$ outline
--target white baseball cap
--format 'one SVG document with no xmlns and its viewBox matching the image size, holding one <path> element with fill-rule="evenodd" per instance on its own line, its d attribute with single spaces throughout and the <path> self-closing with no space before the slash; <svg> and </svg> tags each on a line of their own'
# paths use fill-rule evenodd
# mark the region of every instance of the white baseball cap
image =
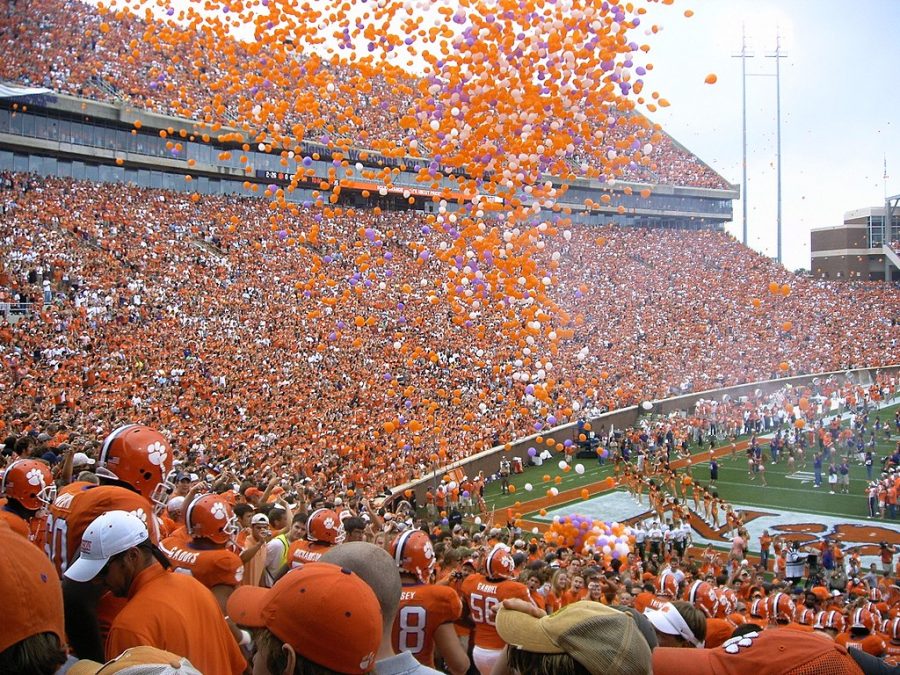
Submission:
<svg viewBox="0 0 900 675">
<path fill-rule="evenodd" d="M 79 556 L 71 566 L 64 573 L 65 577 L 77 582 L 87 582 L 93 580 L 112 557 L 140 544 L 149 538 L 148 530 L 142 519 L 133 513 L 120 510 L 113 510 L 100 515 L 90 524 L 84 533 L 79 551 Z"/>
<path fill-rule="evenodd" d="M 95 460 L 90 458 L 86 453 L 82 452 L 76 452 L 73 456 L 72 467 L 87 466 L 91 466 L 95 464 Z"/>
<path fill-rule="evenodd" d="M 267 516 L 263 513 L 256 513 L 251 519 L 251 525 L 269 525 L 270 522 Z"/>
</svg>

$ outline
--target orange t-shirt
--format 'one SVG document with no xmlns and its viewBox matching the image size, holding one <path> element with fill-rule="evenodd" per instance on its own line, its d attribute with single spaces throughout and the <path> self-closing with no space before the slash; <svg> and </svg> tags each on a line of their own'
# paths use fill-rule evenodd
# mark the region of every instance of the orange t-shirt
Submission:
<svg viewBox="0 0 900 675">
<path fill-rule="evenodd" d="M 849 632 L 845 632 L 840 634 L 835 638 L 835 642 L 847 648 L 855 648 L 877 657 L 881 656 L 885 653 L 887 646 L 883 638 L 876 634 L 872 634 L 862 637 L 851 636 Z"/>
<path fill-rule="evenodd" d="M 74 560 L 79 551 L 83 534 L 93 521 L 102 514 L 112 510 L 122 510 L 134 513 L 147 525 L 152 543 L 160 542 L 158 523 L 149 501 L 140 494 L 119 486 L 100 486 L 86 482 L 75 482 L 63 488 L 49 510 L 45 550 L 61 575 Z"/>
<path fill-rule="evenodd" d="M 468 608 L 470 616 L 475 625 L 475 645 L 482 648 L 495 650 L 504 648 L 506 644 L 496 631 L 494 617 L 503 600 L 513 598 L 529 600 L 528 589 L 524 584 L 512 580 L 494 581 L 488 580 L 484 575 L 475 573 L 469 576 L 463 581 L 462 588 L 463 597 Z"/>
<path fill-rule="evenodd" d="M 151 566 L 140 572 L 132 582 L 127 603 L 114 620 L 106 644 L 106 659 L 113 659 L 128 648 L 144 645 L 160 648 L 185 657 L 201 672 L 208 673 L 241 675 L 247 664 L 227 625 L 214 595 L 198 581 L 185 574 L 170 573 L 154 562 Z"/>
<path fill-rule="evenodd" d="M 706 648 L 714 648 L 719 646 L 731 637 L 735 627 L 728 621 L 722 618 L 707 618 L 706 622 L 707 628 L 705 643 Z"/>
<path fill-rule="evenodd" d="M 577 591 L 574 591 L 570 589 L 564 592 L 561 599 L 561 605 L 564 606 L 577 602 L 585 598 L 588 592 L 586 588 L 582 588 Z"/>
<path fill-rule="evenodd" d="M 161 542 L 160 548 L 170 561 L 175 572 L 184 573 L 194 577 L 209 589 L 221 585 L 234 587 L 240 584 L 243 577 L 244 566 L 239 556 L 227 549 L 205 549 L 195 548 L 193 542 L 184 543 L 176 538 L 167 538 Z"/>
<path fill-rule="evenodd" d="M 12 531 L 30 540 L 31 532 L 28 522 L 16 514 L 3 508 L 0 508 L 0 519 L 6 522 Z"/>
<path fill-rule="evenodd" d="M 552 613 L 561 608 L 561 595 L 557 596 L 555 592 L 551 590 L 547 595 L 545 599 L 545 609 L 548 613 Z M 563 591 L 561 594 L 565 592 Z"/>
<path fill-rule="evenodd" d="M 459 620 L 462 613 L 462 603 L 456 592 L 451 587 L 427 584 L 403 585 L 398 613 L 392 628 L 392 645 L 396 652 L 407 651 L 413 654 L 419 663 L 434 668 L 434 633 L 441 625 Z"/>
</svg>

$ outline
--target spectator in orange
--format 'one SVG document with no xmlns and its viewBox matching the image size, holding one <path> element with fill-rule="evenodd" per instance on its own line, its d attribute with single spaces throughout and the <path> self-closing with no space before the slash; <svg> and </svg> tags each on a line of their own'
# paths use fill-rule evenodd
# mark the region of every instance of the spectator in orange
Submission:
<svg viewBox="0 0 900 675">
<path fill-rule="evenodd" d="M 83 536 L 79 557 L 65 572 L 66 578 L 79 582 L 87 582 L 97 579 L 116 597 L 127 598 L 127 603 L 113 621 L 106 644 L 106 658 L 114 658 L 130 647 L 145 645 L 153 646 L 186 656 L 201 672 L 241 675 L 246 667 L 246 662 L 228 627 L 214 596 L 198 581 L 187 575 L 168 573 L 169 563 L 165 556 L 150 540 L 147 528 L 137 515 L 123 511 L 109 511 L 100 516 L 88 527 Z"/>
<path fill-rule="evenodd" d="M 329 563 L 316 562 L 289 572 L 270 589 L 246 586 L 240 588 L 229 598 L 228 615 L 240 626 L 259 629 L 255 637 L 256 651 L 253 663 L 254 673 L 275 673 L 316 672 L 325 674 L 336 673 L 367 673 L 373 669 L 377 650 L 382 637 L 381 609 L 375 593 L 359 576 L 348 570 Z"/>
<path fill-rule="evenodd" d="M 11 530 L 6 523 L 0 520 L 0 595 L 3 599 L 3 620 L 0 624 L 0 673 L 33 673 L 39 675 L 53 675 L 66 660 L 62 591 L 54 568 L 47 557 L 23 537 Z"/>
</svg>

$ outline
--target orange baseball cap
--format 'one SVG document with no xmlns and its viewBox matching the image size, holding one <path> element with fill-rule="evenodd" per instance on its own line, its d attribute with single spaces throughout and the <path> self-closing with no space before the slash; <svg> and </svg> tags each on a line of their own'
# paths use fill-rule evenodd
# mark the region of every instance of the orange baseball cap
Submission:
<svg viewBox="0 0 900 675">
<path fill-rule="evenodd" d="M 653 653 L 652 668 L 654 675 L 681 675 L 686 672 L 695 675 L 816 675 L 823 672 L 832 675 L 862 675 L 862 671 L 844 647 L 821 635 L 796 631 L 766 630 L 729 639 L 716 649 L 657 648 Z"/>
<path fill-rule="evenodd" d="M 24 537 L 10 529 L 4 520 L 0 519 L 0 595 L 3 599 L 3 622 L 0 631 L 0 652 L 25 639 L 37 634 L 49 632 L 57 636 L 61 647 L 65 645 L 62 592 L 58 575 L 50 559 Z"/>
<path fill-rule="evenodd" d="M 341 673 L 365 673 L 373 669 L 382 634 L 382 619 L 380 605 L 372 589 L 358 576 L 349 570 L 329 563 L 315 562 L 289 572 L 270 589 L 248 586 L 238 587 L 227 601 L 227 614 L 237 625 L 252 628 L 267 628 L 282 641 L 291 645 L 298 654 L 319 665 Z M 329 635 L 327 640 L 322 640 L 325 629 Z"/>
<path fill-rule="evenodd" d="M 825 601 L 829 600 L 832 596 L 828 589 L 822 586 L 815 586 L 810 589 L 810 591 L 815 597 L 821 601 Z"/>
</svg>

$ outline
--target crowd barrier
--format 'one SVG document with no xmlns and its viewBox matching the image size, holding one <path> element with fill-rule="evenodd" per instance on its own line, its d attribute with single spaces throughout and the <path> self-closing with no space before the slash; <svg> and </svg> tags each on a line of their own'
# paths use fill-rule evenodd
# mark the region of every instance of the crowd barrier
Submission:
<svg viewBox="0 0 900 675">
<path fill-rule="evenodd" d="M 817 379 L 838 378 L 842 384 L 848 381 L 864 386 L 872 384 L 876 373 L 891 373 L 900 376 L 900 364 L 887 366 L 810 374 L 749 383 L 719 389 L 707 390 L 649 402 L 649 407 L 645 404 L 619 409 L 585 419 L 594 431 L 633 427 L 641 416 L 669 415 L 674 412 L 690 412 L 698 400 L 720 400 L 727 394 L 733 399 L 755 394 L 759 390 L 762 395 L 774 392 L 788 384 L 795 386 L 804 386 Z M 498 472 L 501 455 L 510 460 L 518 456 L 525 462 L 529 460 L 528 448 L 534 446 L 539 452 L 548 446 L 537 447 L 536 439 L 539 435 L 545 440 L 552 438 L 558 445 L 568 440 L 577 442 L 578 424 L 577 420 L 518 439 L 507 445 L 496 446 L 462 460 L 440 466 L 414 480 L 392 488 L 390 497 L 385 500 L 386 505 L 403 498 L 407 490 L 414 490 L 418 504 L 424 504 L 425 491 L 443 481 L 443 476 L 461 468 L 463 474 L 472 477 L 483 471 L 486 478 Z M 559 461 L 562 453 L 554 452 L 554 459 L 550 463 Z"/>
</svg>

